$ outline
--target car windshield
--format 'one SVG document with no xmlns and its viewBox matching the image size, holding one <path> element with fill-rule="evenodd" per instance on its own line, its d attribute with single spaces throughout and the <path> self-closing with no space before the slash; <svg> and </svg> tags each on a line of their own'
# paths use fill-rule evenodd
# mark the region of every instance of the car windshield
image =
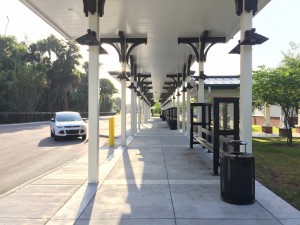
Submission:
<svg viewBox="0 0 300 225">
<path fill-rule="evenodd" d="M 81 121 L 82 119 L 80 115 L 78 114 L 73 113 L 75 114 L 73 114 L 69 113 L 67 114 L 59 114 L 56 116 L 56 120 L 60 122 L 73 121 Z"/>
</svg>

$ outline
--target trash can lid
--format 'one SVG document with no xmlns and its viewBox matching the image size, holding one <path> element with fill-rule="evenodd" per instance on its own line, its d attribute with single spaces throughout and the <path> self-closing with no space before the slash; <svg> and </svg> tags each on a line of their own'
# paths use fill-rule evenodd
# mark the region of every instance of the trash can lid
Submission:
<svg viewBox="0 0 300 225">
<path fill-rule="evenodd" d="M 227 144 L 230 145 L 247 145 L 247 142 L 240 140 L 230 140 L 232 141 L 228 141 Z"/>
<path fill-rule="evenodd" d="M 221 158 L 225 158 L 233 160 L 235 159 L 250 158 L 254 158 L 254 155 L 249 153 L 239 152 L 232 152 L 228 153 L 226 152 L 221 152 L 220 155 Z"/>
</svg>

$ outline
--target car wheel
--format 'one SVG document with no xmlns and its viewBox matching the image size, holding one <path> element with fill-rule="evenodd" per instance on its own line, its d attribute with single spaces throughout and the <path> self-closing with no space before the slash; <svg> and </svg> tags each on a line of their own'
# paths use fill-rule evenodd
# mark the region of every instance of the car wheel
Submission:
<svg viewBox="0 0 300 225">
<path fill-rule="evenodd" d="M 86 135 L 82 135 L 82 140 L 86 140 Z"/>
<path fill-rule="evenodd" d="M 54 133 L 53 133 L 52 129 L 50 129 L 51 137 L 54 137 Z"/>
<path fill-rule="evenodd" d="M 55 135 L 54 136 L 54 141 L 58 141 L 59 139 L 59 137 Z"/>
</svg>

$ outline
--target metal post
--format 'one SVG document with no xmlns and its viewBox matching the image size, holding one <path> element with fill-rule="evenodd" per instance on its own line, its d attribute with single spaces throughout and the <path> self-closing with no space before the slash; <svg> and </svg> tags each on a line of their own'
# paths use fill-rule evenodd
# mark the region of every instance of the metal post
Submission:
<svg viewBox="0 0 300 225">
<path fill-rule="evenodd" d="M 89 65 L 88 88 L 88 115 L 89 119 L 88 138 L 89 139 L 88 144 L 88 183 L 98 183 L 99 179 L 99 46 L 89 46 Z M 97 13 L 93 14 L 89 14 L 89 26 L 91 30 L 95 31 L 98 39 L 99 37 L 99 17 Z"/>
<path fill-rule="evenodd" d="M 114 128 L 115 130 L 115 119 L 116 118 L 113 117 L 109 118 L 109 147 L 113 147 L 114 145 L 115 133 Z"/>
</svg>

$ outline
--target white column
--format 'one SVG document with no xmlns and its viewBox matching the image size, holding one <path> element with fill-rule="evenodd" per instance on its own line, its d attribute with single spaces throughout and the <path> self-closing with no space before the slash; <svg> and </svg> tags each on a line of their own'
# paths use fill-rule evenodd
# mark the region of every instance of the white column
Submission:
<svg viewBox="0 0 300 225">
<path fill-rule="evenodd" d="M 201 103 L 205 102 L 204 89 L 204 79 L 200 79 L 199 77 L 198 84 L 198 102 Z M 204 71 L 204 62 L 199 61 L 199 75 L 200 77 L 200 73 Z M 202 122 L 202 116 L 201 107 L 198 107 L 198 121 Z M 198 134 L 199 138 L 202 134 L 202 127 L 200 126 L 198 126 Z"/>
<path fill-rule="evenodd" d="M 141 128 L 141 103 L 140 96 L 138 96 L 138 128 L 139 132 Z"/>
<path fill-rule="evenodd" d="M 135 132 L 134 126 L 135 128 L 135 122 L 134 117 L 136 117 L 136 113 L 133 111 L 135 111 L 134 106 L 134 101 L 135 95 L 134 88 L 132 88 L 131 91 L 131 135 L 134 136 Z M 133 83 L 133 75 L 131 78 L 131 83 Z"/>
<path fill-rule="evenodd" d="M 135 91 L 133 94 L 134 98 L 133 96 L 133 104 L 132 102 L 133 106 L 133 115 L 132 117 L 134 121 L 133 123 L 134 127 L 133 125 L 133 130 L 136 135 L 137 131 L 137 94 Z M 136 85 L 135 86 L 136 88 Z"/>
<path fill-rule="evenodd" d="M 241 72 L 240 81 L 240 139 L 247 142 L 247 152 L 252 153 L 252 45 L 240 45 L 240 68 Z M 244 34 L 246 30 L 252 30 L 252 19 L 253 17 L 252 10 L 249 14 L 247 11 L 243 11 L 240 17 L 241 35 L 241 41 L 245 40 L 244 39 Z"/>
<path fill-rule="evenodd" d="M 204 79 L 199 79 L 198 82 L 199 82 L 198 89 L 198 102 L 205 102 L 204 89 Z M 204 72 L 204 62 L 199 61 L 199 75 L 200 77 L 200 72 Z"/>
<path fill-rule="evenodd" d="M 147 115 L 147 111 L 148 111 L 146 102 L 145 101 L 144 99 L 143 102 L 143 115 L 144 121 L 143 119 L 144 123 L 146 123 L 148 118 Z"/>
<path fill-rule="evenodd" d="M 182 132 L 185 133 L 186 131 L 186 92 L 182 92 Z M 181 86 L 185 87 L 186 82 L 184 81 L 183 80 L 183 85 Z"/>
<path fill-rule="evenodd" d="M 177 96 L 177 130 L 181 129 L 180 128 L 180 96 Z M 179 86 L 177 89 L 177 90 L 179 94 Z"/>
<path fill-rule="evenodd" d="M 191 89 L 187 89 L 187 121 L 186 126 L 188 139 L 190 136 L 190 125 L 191 121 L 190 112 L 190 95 Z M 187 77 L 187 82 L 190 82 L 190 76 Z"/>
<path fill-rule="evenodd" d="M 141 124 L 145 123 L 144 122 L 145 117 L 144 116 L 144 110 L 145 112 L 144 107 L 144 100 L 141 100 Z"/>
<path fill-rule="evenodd" d="M 145 102 L 145 101 L 144 99 L 142 105 L 143 103 L 143 123 L 147 122 L 147 107 L 145 106 L 147 106 Z"/>
<path fill-rule="evenodd" d="M 89 119 L 88 134 L 88 183 L 98 183 L 99 179 L 99 46 L 89 46 L 89 65 L 88 88 L 88 115 Z M 91 30 L 96 32 L 97 40 L 99 37 L 99 17 L 97 13 L 93 14 L 89 14 L 89 26 Z"/>
<path fill-rule="evenodd" d="M 126 146 L 126 79 L 122 79 L 121 82 L 121 146 Z M 122 62 L 121 65 L 122 68 L 121 69 L 122 72 L 126 73 L 126 63 L 124 62 Z"/>
</svg>

